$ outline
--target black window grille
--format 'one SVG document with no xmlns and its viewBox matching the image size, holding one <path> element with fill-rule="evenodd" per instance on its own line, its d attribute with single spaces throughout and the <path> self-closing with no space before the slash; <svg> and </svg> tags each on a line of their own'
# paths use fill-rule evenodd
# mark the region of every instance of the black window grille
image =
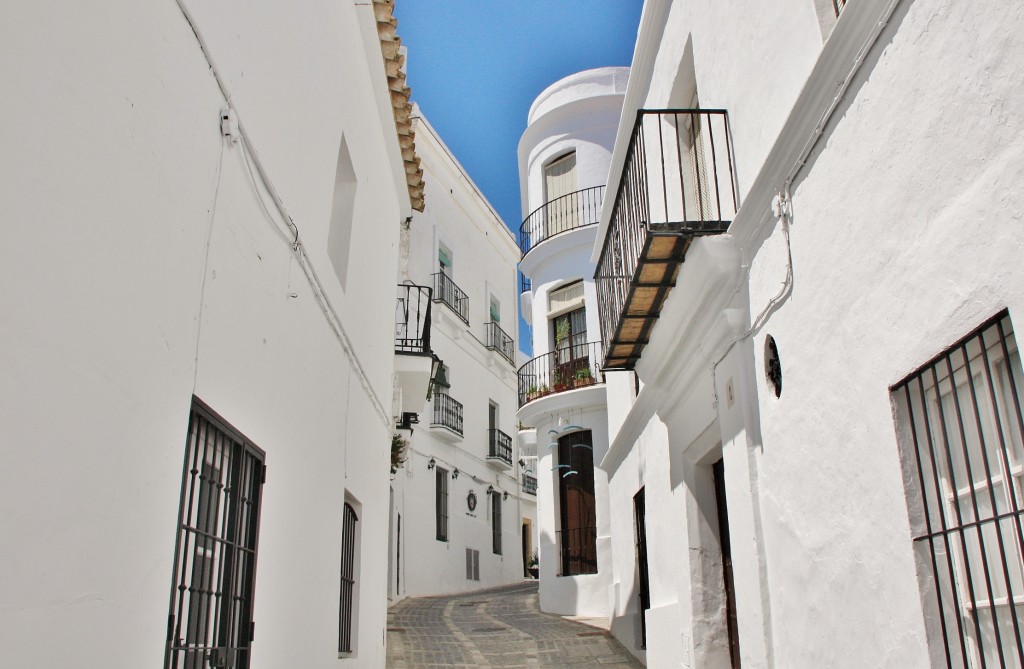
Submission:
<svg viewBox="0 0 1024 669">
<path fill-rule="evenodd" d="M 208 667 L 226 667 L 244 669 L 250 666 L 250 646 L 253 636 L 253 600 L 262 484 L 265 479 L 264 453 L 199 400 L 194 398 L 188 426 L 178 522 L 178 533 L 164 666 L 168 669 L 204 669 Z"/>
<path fill-rule="evenodd" d="M 1022 385 L 1021 363 L 1009 316 L 1004 311 L 891 389 L 898 408 L 905 460 L 916 478 L 910 494 L 915 547 L 932 572 L 927 580 L 928 597 L 935 607 L 947 667 L 993 667 L 1024 666 L 1024 648 L 1021 631 L 1024 608 L 1024 530 L 1021 517 L 1024 506 L 1024 423 L 1019 391 Z"/>
<path fill-rule="evenodd" d="M 497 555 L 502 555 L 502 498 L 501 493 L 495 492 L 491 494 L 492 520 L 492 552 Z"/>
<path fill-rule="evenodd" d="M 449 472 L 441 467 L 435 467 L 436 485 L 436 497 L 435 501 L 436 509 L 436 539 L 439 541 L 448 541 L 448 486 Z"/>
<path fill-rule="evenodd" d="M 358 520 L 355 510 L 350 504 L 345 502 L 343 512 L 342 553 L 340 577 L 339 630 L 339 653 L 351 653 L 353 649 L 352 639 L 354 614 L 353 610 L 355 589 L 356 527 Z"/>
</svg>

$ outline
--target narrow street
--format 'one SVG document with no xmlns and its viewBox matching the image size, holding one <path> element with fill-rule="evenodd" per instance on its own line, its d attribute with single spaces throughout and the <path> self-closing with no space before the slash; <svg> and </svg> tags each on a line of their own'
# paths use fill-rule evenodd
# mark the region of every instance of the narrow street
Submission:
<svg viewBox="0 0 1024 669">
<path fill-rule="evenodd" d="M 406 599 L 390 608 L 388 616 L 388 644 L 387 667 L 391 669 L 411 669 L 453 667 L 475 668 L 586 667 L 642 667 L 607 631 L 540 611 L 538 604 L 538 587 L 536 581 L 451 596 Z"/>
</svg>

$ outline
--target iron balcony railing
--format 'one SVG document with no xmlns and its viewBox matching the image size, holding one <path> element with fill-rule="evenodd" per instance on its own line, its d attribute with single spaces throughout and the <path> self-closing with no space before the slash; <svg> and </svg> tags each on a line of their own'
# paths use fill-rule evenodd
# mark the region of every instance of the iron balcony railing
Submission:
<svg viewBox="0 0 1024 669">
<path fill-rule="evenodd" d="M 489 447 L 488 454 L 488 458 L 500 460 L 510 466 L 512 463 L 512 437 L 498 429 L 488 429 L 488 436 Z"/>
<path fill-rule="evenodd" d="M 468 316 L 468 297 L 452 280 L 447 274 L 440 272 L 434 274 L 433 299 L 436 302 L 442 302 L 451 308 L 464 322 L 469 323 Z"/>
<path fill-rule="evenodd" d="M 523 474 L 522 487 L 523 492 L 536 496 L 537 492 L 537 480 L 534 476 Z"/>
<path fill-rule="evenodd" d="M 674 110 L 638 110 L 595 276 L 602 335 L 606 348 L 605 369 L 632 369 L 646 343 L 693 237 L 725 232 L 738 208 L 728 114 L 723 110 L 679 109 Z"/>
<path fill-rule="evenodd" d="M 521 274 L 521 293 L 532 292 L 532 283 L 531 279 L 526 276 Z"/>
<path fill-rule="evenodd" d="M 395 351 L 400 353 L 417 354 L 429 354 L 431 350 L 430 345 L 431 313 L 431 299 L 432 291 L 430 287 L 407 284 L 399 284 L 398 289 L 395 324 Z"/>
<path fill-rule="evenodd" d="M 433 417 L 431 427 L 444 427 L 451 430 L 459 435 L 463 435 L 463 405 L 459 402 L 443 392 L 435 391 L 433 398 Z"/>
<path fill-rule="evenodd" d="M 597 573 L 596 527 L 583 527 L 556 531 L 556 538 L 560 552 L 560 576 L 567 576 Z"/>
<path fill-rule="evenodd" d="M 523 257 L 539 243 L 558 234 L 599 222 L 605 189 L 603 185 L 579 190 L 554 199 L 537 208 L 523 222 L 520 229 L 520 247 Z"/>
<path fill-rule="evenodd" d="M 515 363 L 515 349 L 514 340 L 495 322 L 485 322 L 486 338 L 486 347 L 491 350 L 497 351 L 511 363 Z"/>
<path fill-rule="evenodd" d="M 530 401 L 552 394 L 592 385 L 596 383 L 603 383 L 602 368 L 603 352 L 602 343 L 598 341 L 567 346 L 532 359 L 518 369 L 519 406 L 521 407 Z"/>
</svg>

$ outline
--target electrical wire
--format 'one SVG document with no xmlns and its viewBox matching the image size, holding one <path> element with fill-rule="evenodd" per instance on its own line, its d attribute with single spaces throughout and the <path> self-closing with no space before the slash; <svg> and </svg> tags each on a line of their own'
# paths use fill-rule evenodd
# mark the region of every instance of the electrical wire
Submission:
<svg viewBox="0 0 1024 669">
<path fill-rule="evenodd" d="M 199 354 L 207 277 L 213 231 L 223 170 L 224 151 L 226 140 L 222 138 L 220 149 L 216 182 L 211 209 L 210 218 L 208 226 L 205 251 L 202 270 L 199 305 L 197 317 L 193 375 L 193 395 L 197 389 L 199 362 Z"/>
<path fill-rule="evenodd" d="M 175 0 L 178 6 L 195 37 L 228 108 L 234 112 L 242 145 L 242 150 L 257 197 L 265 212 L 273 220 L 251 173 L 254 166 L 261 183 L 273 202 L 284 223 L 293 233 L 292 250 L 302 268 L 316 300 L 350 363 L 357 373 L 361 386 L 370 400 L 374 410 L 386 428 L 391 429 L 392 418 L 374 389 L 366 371 L 355 353 L 354 348 L 340 317 L 327 296 L 326 291 L 302 242 L 299 231 L 267 173 L 260 158 L 258 150 L 253 145 L 242 121 L 242 117 L 219 71 L 194 18 L 183 0 Z M 248 165 L 250 157 L 253 165 Z"/>
</svg>

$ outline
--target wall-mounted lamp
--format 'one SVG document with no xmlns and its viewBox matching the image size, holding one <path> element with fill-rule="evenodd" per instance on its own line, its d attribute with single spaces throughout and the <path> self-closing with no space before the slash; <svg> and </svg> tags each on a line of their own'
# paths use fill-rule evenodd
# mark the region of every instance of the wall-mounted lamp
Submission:
<svg viewBox="0 0 1024 669">
<path fill-rule="evenodd" d="M 488 489 L 487 490 L 488 495 L 490 495 L 494 493 L 495 492 L 494 487 L 489 485 Z"/>
<path fill-rule="evenodd" d="M 508 491 L 504 491 L 503 494 L 503 500 L 507 500 L 509 495 Z"/>
<path fill-rule="evenodd" d="M 434 458 L 433 457 L 427 462 L 428 470 L 431 470 L 435 468 L 436 462 Z"/>
<path fill-rule="evenodd" d="M 459 475 L 460 471 L 457 468 L 453 469 L 453 470 L 451 475 L 452 479 L 457 479 Z"/>
<path fill-rule="evenodd" d="M 427 399 L 431 399 L 433 391 L 435 387 L 444 388 L 449 388 L 450 386 L 445 375 L 443 362 L 435 353 L 431 352 L 432 360 L 430 379 L 428 386 Z"/>
<path fill-rule="evenodd" d="M 518 461 L 519 466 L 523 469 L 526 465 L 525 460 L 521 458 Z"/>
</svg>

